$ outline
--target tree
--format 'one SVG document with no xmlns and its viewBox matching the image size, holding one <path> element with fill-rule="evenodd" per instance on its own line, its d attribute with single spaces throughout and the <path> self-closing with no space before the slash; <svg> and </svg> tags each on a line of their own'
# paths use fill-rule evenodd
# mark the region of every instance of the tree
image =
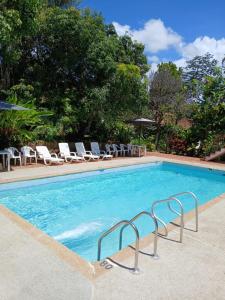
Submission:
<svg viewBox="0 0 225 300">
<path fill-rule="evenodd" d="M 65 7 L 72 6 L 72 5 L 76 7 L 78 7 L 81 2 L 81 0 L 48 0 L 48 5 L 50 6 L 54 6 Z"/>
<path fill-rule="evenodd" d="M 18 24 L 14 30 L 7 31 L 8 25 L 4 26 L 5 31 L 1 37 L 4 42 L 5 39 L 4 49 L 1 53 L 3 64 L 1 64 L 4 84 L 1 89 L 1 95 L 6 94 L 9 89 L 18 84 L 23 80 L 24 84 L 32 86 L 34 90 L 35 106 L 39 109 L 46 109 L 54 113 L 48 119 L 54 125 L 56 134 L 55 139 L 65 139 L 72 140 L 86 136 L 107 138 L 113 132 L 114 125 L 127 120 L 130 116 L 141 112 L 147 106 L 147 92 L 146 73 L 149 68 L 142 43 L 133 42 L 131 38 L 126 36 L 122 37 L 118 36 L 113 25 L 106 25 L 101 15 L 92 12 L 88 9 L 80 10 L 73 6 L 69 7 L 61 6 L 69 1 L 29 1 L 40 5 L 35 6 L 33 13 L 29 13 L 27 21 L 24 12 L 28 0 L 16 0 L 11 2 L 7 0 L 3 6 L 4 14 L 8 15 L 12 8 L 18 18 Z M 12 49 L 16 54 L 16 59 L 12 60 Z M 33 26 L 26 26 L 29 18 Z M 6 75 L 8 69 L 8 78 Z"/>
<path fill-rule="evenodd" d="M 177 70 L 175 65 L 171 63 L 164 63 L 158 66 L 158 70 L 154 75 L 153 79 L 150 83 L 149 92 L 149 96 L 150 100 L 149 105 L 150 110 L 156 123 L 156 148 L 158 148 L 162 124 L 168 114 L 172 114 L 176 113 L 175 108 L 180 116 L 180 110 L 184 105 L 184 99 L 182 94 L 183 92 L 183 87 L 180 70 Z"/>
<path fill-rule="evenodd" d="M 172 76 L 174 76 L 176 78 L 180 79 L 182 75 L 182 68 L 177 68 L 176 64 L 173 63 L 173 62 L 170 62 L 166 63 L 162 63 L 158 65 L 158 69 L 160 72 L 166 70 L 164 71 L 168 70 Z"/>
<path fill-rule="evenodd" d="M 51 113 L 44 111 L 37 111 L 34 102 L 33 92 L 34 92 L 32 85 L 27 85 L 22 82 L 19 84 L 14 86 L 9 90 L 7 92 L 6 96 L 7 102 L 24 106 L 29 110 L 19 111 L 1 111 L 0 114 L 1 115 L 0 122 L 0 129 L 1 147 L 8 147 L 13 144 L 22 144 L 31 141 L 35 140 L 40 132 L 44 130 L 43 122 L 43 118 L 45 118 L 45 128 L 49 128 L 51 127 L 47 120 Z"/>
<path fill-rule="evenodd" d="M 19 64 L 22 54 L 22 49 L 25 43 L 28 36 L 32 36 L 37 28 L 37 16 L 40 9 L 43 5 L 43 0 L 18 0 L 12 1 L 10 0 L 0 1 L 0 89 L 6 89 L 10 87 L 15 82 L 14 77 L 15 68 Z"/>
<path fill-rule="evenodd" d="M 222 70 L 219 70 L 216 77 L 206 77 L 203 92 L 204 102 L 199 104 L 195 104 L 193 107 L 193 114 L 192 116 L 194 125 L 193 128 L 193 132 L 203 140 L 210 134 L 224 133 L 225 129 L 225 79 L 222 74 Z"/>
<path fill-rule="evenodd" d="M 201 56 L 197 56 L 187 62 L 187 64 L 183 71 L 183 78 L 186 84 L 188 91 L 190 101 L 203 101 L 202 92 L 203 87 L 205 78 L 208 76 L 215 76 L 217 71 L 216 72 L 216 67 L 218 63 L 218 62 L 211 53 L 206 53 L 205 55 Z"/>
<path fill-rule="evenodd" d="M 218 63 L 218 62 L 211 53 L 206 53 L 205 55 L 201 56 L 196 56 L 192 59 L 188 61 L 186 66 L 183 71 L 183 77 L 186 82 L 189 82 L 193 80 L 203 81 L 206 76 L 215 76 L 216 74 L 216 67 Z"/>
</svg>

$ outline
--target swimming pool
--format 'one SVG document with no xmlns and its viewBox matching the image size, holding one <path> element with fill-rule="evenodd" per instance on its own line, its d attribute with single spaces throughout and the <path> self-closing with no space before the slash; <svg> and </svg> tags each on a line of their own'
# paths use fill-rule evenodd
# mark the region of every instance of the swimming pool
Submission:
<svg viewBox="0 0 225 300">
<path fill-rule="evenodd" d="M 192 191 L 197 195 L 201 205 L 225 192 L 225 172 L 178 164 L 156 162 L 154 163 L 69 175 L 0 185 L 0 203 L 4 205 L 70 249 L 89 261 L 96 261 L 97 243 L 100 234 L 122 219 L 130 219 L 142 210 L 150 210 L 151 204 L 156 200 L 163 199 L 173 194 L 185 191 Z M 102 257 L 110 255 L 118 251 L 118 231 L 104 239 L 102 246 Z M 142 237 L 147 235 L 154 230 L 153 224 L 147 216 L 135 221 Z M 158 215 L 168 222 L 177 217 L 164 206 L 160 206 L 157 211 Z M 134 241 L 133 232 L 127 228 L 123 241 L 124 246 Z M 194 209 L 194 203 L 188 197 L 184 203 L 185 212 Z"/>
</svg>

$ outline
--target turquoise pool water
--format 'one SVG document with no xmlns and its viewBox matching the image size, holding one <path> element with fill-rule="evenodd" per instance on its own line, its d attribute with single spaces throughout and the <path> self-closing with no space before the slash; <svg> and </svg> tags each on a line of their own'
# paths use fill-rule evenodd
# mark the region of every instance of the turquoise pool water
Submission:
<svg viewBox="0 0 225 300">
<path fill-rule="evenodd" d="M 129 219 L 142 210 L 149 210 L 153 201 L 166 198 L 170 195 L 184 191 L 192 191 L 198 196 L 202 204 L 225 192 L 225 172 L 169 163 L 152 163 L 149 164 L 98 171 L 22 182 L 0 185 L 0 203 L 4 205 L 81 256 L 89 261 L 95 261 L 97 252 L 97 241 L 101 233 L 117 222 L 123 219 Z M 102 256 L 109 256 L 118 250 L 118 231 L 103 240 Z M 135 223 L 138 227 L 141 236 L 145 236 L 154 230 L 152 222 L 146 215 Z M 168 222 L 176 217 L 173 213 L 169 212 L 165 205 L 158 208 L 159 216 Z M 133 231 L 126 228 L 127 232 L 124 236 L 124 246 L 134 241 Z M 194 203 L 185 195 L 184 207 L 186 212 L 194 209 Z"/>
</svg>

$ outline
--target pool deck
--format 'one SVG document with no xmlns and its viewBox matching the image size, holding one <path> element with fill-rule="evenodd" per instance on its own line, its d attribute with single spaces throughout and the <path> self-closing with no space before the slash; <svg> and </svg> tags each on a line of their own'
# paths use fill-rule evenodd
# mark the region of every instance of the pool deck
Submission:
<svg viewBox="0 0 225 300">
<path fill-rule="evenodd" d="M 141 271 L 140 275 L 133 275 L 126 269 L 114 265 L 112 269 L 100 272 L 98 276 L 94 276 L 96 266 L 86 263 L 86 269 L 92 270 L 93 276 L 79 268 L 79 264 L 85 264 L 69 250 L 50 238 L 40 231 L 0 205 L 0 234 L 1 238 L 0 255 L 0 300 L 58 300 L 84 300 L 88 299 L 93 300 L 134 300 L 184 300 L 201 299 L 208 300 L 215 299 L 221 300 L 225 299 L 225 240 L 224 236 L 225 220 L 225 194 L 217 199 L 210 202 L 205 205 L 199 216 L 200 229 L 198 233 L 188 230 L 184 230 L 184 240 L 182 244 L 161 238 L 159 239 L 158 252 L 160 256 L 160 260 L 154 260 L 149 256 L 141 254 L 139 264 Z M 90 163 L 45 167 L 45 166 L 21 168 L 16 168 L 15 171 L 0 173 L 0 183 L 74 173 L 135 164 L 145 163 L 158 160 L 175 162 L 225 170 L 225 165 L 216 163 L 206 163 L 197 159 L 169 156 L 154 153 L 148 157 L 119 159 Z M 133 266 L 133 255 L 128 255 L 120 262 L 124 265 Z M 169 234 L 170 239 L 178 239 L 178 229 L 174 227 Z M 185 221 L 185 227 L 194 227 L 194 222 L 191 218 Z M 140 250 L 148 252 L 152 252 L 152 243 Z"/>
<path fill-rule="evenodd" d="M 42 164 L 34 165 L 27 165 L 26 167 L 12 166 L 13 171 L 9 172 L 0 172 L 0 183 L 5 183 L 26 180 L 40 178 L 70 174 L 89 171 L 98 170 L 123 166 L 139 164 L 143 163 L 147 163 L 155 161 L 165 161 L 174 162 L 192 165 L 209 168 L 213 168 L 223 170 L 225 170 L 225 164 L 213 162 L 207 162 L 203 161 L 198 158 L 179 156 L 167 154 L 162 154 L 155 152 L 153 152 L 144 157 L 131 157 L 119 158 L 111 160 L 107 160 L 95 162 L 91 162 L 67 164 L 59 165 L 46 166 Z"/>
</svg>

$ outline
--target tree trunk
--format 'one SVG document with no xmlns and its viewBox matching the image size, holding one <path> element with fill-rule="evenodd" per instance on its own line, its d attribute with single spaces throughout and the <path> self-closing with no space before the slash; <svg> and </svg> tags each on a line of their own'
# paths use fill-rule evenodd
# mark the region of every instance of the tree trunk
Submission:
<svg viewBox="0 0 225 300">
<path fill-rule="evenodd" d="M 158 124 L 156 130 L 156 135 L 155 142 L 156 150 L 158 150 L 159 143 L 160 139 L 161 131 L 161 126 L 162 125 Z"/>
</svg>

